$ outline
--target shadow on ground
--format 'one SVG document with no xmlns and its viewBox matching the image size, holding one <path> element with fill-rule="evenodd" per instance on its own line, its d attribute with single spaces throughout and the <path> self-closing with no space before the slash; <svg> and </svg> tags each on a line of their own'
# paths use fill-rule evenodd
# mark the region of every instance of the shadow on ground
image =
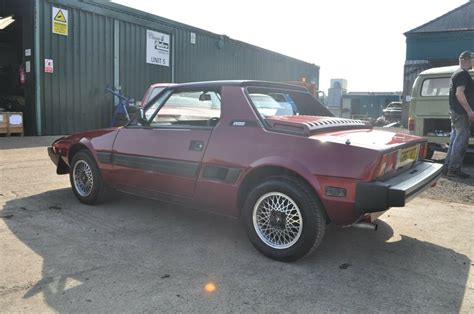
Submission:
<svg viewBox="0 0 474 314">
<path fill-rule="evenodd" d="M 5 221 L 15 236 L 43 259 L 41 280 L 25 287 L 21 294 L 24 301 L 41 295 L 52 309 L 61 312 L 211 311 L 307 312 L 330 311 L 460 312 L 471 262 L 468 258 L 449 249 L 403 235 L 396 235 L 390 226 L 381 221 L 378 232 L 329 226 L 323 243 L 314 255 L 295 263 L 289 264 L 272 261 L 262 256 L 251 246 L 238 220 L 133 197 L 122 197 L 110 203 L 92 207 L 80 204 L 74 199 L 70 189 L 60 189 L 20 199 L 8 201 L 2 212 Z M 212 281 L 217 287 L 214 293 L 204 292 L 203 286 Z M 14 292 L 3 291 L 4 296 Z"/>
<path fill-rule="evenodd" d="M 16 136 L 8 137 L 0 137 L 0 149 L 4 150 L 11 149 L 33 148 L 36 147 L 45 147 L 49 146 L 57 139 L 61 137 L 61 134 L 56 136 L 30 136 L 20 137 Z"/>
</svg>

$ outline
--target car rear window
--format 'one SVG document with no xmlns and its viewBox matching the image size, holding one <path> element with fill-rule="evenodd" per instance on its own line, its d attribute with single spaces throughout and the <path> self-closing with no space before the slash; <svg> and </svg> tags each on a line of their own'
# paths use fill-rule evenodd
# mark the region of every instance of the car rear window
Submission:
<svg viewBox="0 0 474 314">
<path fill-rule="evenodd" d="M 258 113 L 264 118 L 271 116 L 305 115 L 324 116 L 333 116 L 330 111 L 321 104 L 318 100 L 308 93 L 291 90 L 256 87 L 249 87 L 247 90 L 249 97 Z"/>
<path fill-rule="evenodd" d="M 448 96 L 449 94 L 450 77 L 445 77 L 443 78 L 432 78 L 426 79 L 424 80 L 422 85 L 421 96 L 425 97 L 444 96 Z"/>
</svg>

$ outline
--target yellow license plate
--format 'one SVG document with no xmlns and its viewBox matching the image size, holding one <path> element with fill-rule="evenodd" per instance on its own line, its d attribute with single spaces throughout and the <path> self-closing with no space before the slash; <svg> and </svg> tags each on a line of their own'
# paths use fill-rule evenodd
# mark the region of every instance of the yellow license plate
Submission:
<svg viewBox="0 0 474 314">
<path fill-rule="evenodd" d="M 407 164 L 417 159 L 418 150 L 418 146 L 413 146 L 415 147 L 406 148 L 401 150 L 399 160 L 399 167 Z"/>
</svg>

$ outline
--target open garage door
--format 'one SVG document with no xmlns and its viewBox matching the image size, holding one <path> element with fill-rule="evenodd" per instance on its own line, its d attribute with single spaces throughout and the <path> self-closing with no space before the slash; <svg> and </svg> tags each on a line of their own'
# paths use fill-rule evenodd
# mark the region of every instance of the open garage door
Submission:
<svg viewBox="0 0 474 314">
<path fill-rule="evenodd" d="M 0 0 L 0 112 L 20 112 L 23 117 L 22 121 L 23 129 L 14 129 L 14 133 L 21 134 L 23 130 L 28 134 L 33 134 L 35 129 L 35 93 L 33 49 L 34 38 L 33 34 L 34 8 L 33 1 L 29 0 L 20 1 L 12 0 Z"/>
</svg>

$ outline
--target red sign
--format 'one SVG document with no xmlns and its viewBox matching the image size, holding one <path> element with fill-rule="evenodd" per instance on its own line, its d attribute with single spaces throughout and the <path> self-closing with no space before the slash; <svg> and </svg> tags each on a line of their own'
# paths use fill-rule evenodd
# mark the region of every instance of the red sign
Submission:
<svg viewBox="0 0 474 314">
<path fill-rule="evenodd" d="M 45 59 L 45 70 L 44 68 L 45 73 L 53 73 L 54 71 L 54 64 L 52 59 Z"/>
</svg>

